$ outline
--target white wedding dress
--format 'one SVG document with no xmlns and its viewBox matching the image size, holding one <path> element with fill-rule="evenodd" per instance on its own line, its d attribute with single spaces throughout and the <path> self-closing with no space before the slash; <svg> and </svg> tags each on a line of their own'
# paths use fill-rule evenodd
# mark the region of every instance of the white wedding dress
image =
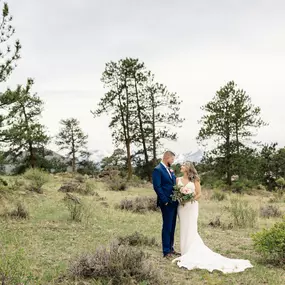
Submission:
<svg viewBox="0 0 285 285">
<path fill-rule="evenodd" d="M 197 223 L 198 217 L 198 203 L 197 201 L 193 203 L 189 202 L 183 206 L 179 204 L 178 210 L 178 214 L 180 222 L 180 242 L 181 256 L 172 261 L 177 263 L 178 266 L 189 270 L 196 269 L 205 269 L 211 272 L 214 270 L 218 270 L 224 273 L 232 273 L 244 271 L 245 269 L 253 267 L 248 260 L 234 259 L 227 258 L 219 254 L 214 252 L 205 245 L 198 233 Z M 189 188 L 191 192 L 195 192 L 195 186 L 193 182 L 189 182 L 185 187 Z M 178 185 L 184 186 L 180 178 L 178 178 Z"/>
</svg>

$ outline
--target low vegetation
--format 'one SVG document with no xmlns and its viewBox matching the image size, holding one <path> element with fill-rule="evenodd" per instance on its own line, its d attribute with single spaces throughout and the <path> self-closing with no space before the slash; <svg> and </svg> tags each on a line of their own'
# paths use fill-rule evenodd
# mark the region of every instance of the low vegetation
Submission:
<svg viewBox="0 0 285 285">
<path fill-rule="evenodd" d="M 258 217 L 258 213 L 248 202 L 248 201 L 243 200 L 240 198 L 232 198 L 230 201 L 230 205 L 226 207 L 226 208 L 230 214 L 233 226 L 240 228 L 252 227 L 256 227 L 256 225 Z"/>
<path fill-rule="evenodd" d="M 190 283 L 197 284 L 265 284 L 280 285 L 285 279 L 282 251 L 283 228 L 280 226 L 269 234 L 266 229 L 266 235 L 262 232 L 262 228 L 271 229 L 282 220 L 281 216 L 270 213 L 277 209 L 284 214 L 285 206 L 284 202 L 268 203 L 275 192 L 262 196 L 236 194 L 222 191 L 228 198 L 210 199 L 216 194 L 210 189 L 202 189 L 202 197 L 199 203 L 199 232 L 205 243 L 214 251 L 230 257 L 250 259 L 255 267 L 241 274 L 225 275 L 203 271 L 188 271 L 180 269 L 167 260 L 162 258 L 161 249 L 161 215 L 156 203 L 156 197 L 152 188 L 144 184 L 140 189 L 130 185 L 126 191 L 110 191 L 105 180 L 84 177 L 84 181 L 79 182 L 74 175 L 49 175 L 49 181 L 42 186 L 44 195 L 37 195 L 25 189 L 31 183 L 24 176 L 4 177 L 8 184 L 7 186 L 2 185 L 4 195 L 0 200 L 0 211 L 5 214 L 0 216 L 0 249 L 3 253 L 0 259 L 0 277 L 3 284 L 24 284 L 28 285 L 49 284 L 71 285 L 80 284 L 135 284 L 139 285 L 154 284 L 174 284 L 185 285 Z M 89 187 L 94 193 L 87 196 L 80 191 L 57 191 L 61 186 L 74 183 Z M 175 246 L 179 251 L 179 220 L 178 218 Z M 258 219 L 262 206 L 268 214 L 263 214 L 264 218 Z M 258 233 L 251 239 L 252 232 Z"/>
<path fill-rule="evenodd" d="M 36 168 L 34 169 L 30 168 L 32 169 L 28 169 L 23 175 L 25 179 L 29 181 L 28 190 L 38 193 L 42 194 L 43 192 L 43 186 L 47 183 L 48 183 L 50 179 L 50 175 L 44 171 L 41 170 Z"/>
<path fill-rule="evenodd" d="M 126 198 L 121 201 L 120 204 L 115 207 L 120 209 L 137 213 L 145 213 L 149 211 L 159 211 L 159 209 L 157 206 L 157 201 L 155 197 L 137 197 L 134 199 L 126 199 Z"/>
<path fill-rule="evenodd" d="M 72 263 L 69 270 L 72 277 L 88 278 L 92 278 L 96 280 L 100 280 L 106 284 L 112 284 L 116 285 L 121 284 L 145 284 L 154 285 L 165 284 L 165 280 L 162 279 L 161 272 L 155 265 L 150 263 L 148 256 L 141 250 L 138 250 L 132 247 L 119 245 L 117 241 L 111 243 L 109 247 L 103 247 L 99 248 L 92 254 L 87 254 L 80 257 Z"/>
<path fill-rule="evenodd" d="M 275 264 L 280 265 L 285 265 L 285 218 L 283 221 L 275 224 L 272 228 L 268 229 L 264 229 L 264 230 L 253 235 L 254 246 L 257 251 L 262 255 L 264 261 Z"/>
</svg>

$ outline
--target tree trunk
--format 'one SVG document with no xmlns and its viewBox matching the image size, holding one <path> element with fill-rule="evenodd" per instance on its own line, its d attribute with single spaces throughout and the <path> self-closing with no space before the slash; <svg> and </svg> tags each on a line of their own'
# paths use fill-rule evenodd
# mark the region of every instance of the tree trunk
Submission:
<svg viewBox="0 0 285 285">
<path fill-rule="evenodd" d="M 127 159 L 128 171 L 128 175 L 127 180 L 130 180 L 132 176 L 132 171 L 131 156 L 130 143 L 131 145 L 130 134 L 130 118 L 129 99 L 130 101 L 129 95 L 127 83 L 126 78 L 125 81 L 126 99 L 126 124 L 127 138 L 126 142 L 127 150 Z M 127 73 L 125 76 L 126 76 L 125 78 L 127 77 Z"/>
<path fill-rule="evenodd" d="M 231 159 L 230 142 L 230 136 L 228 133 L 226 140 L 226 163 L 227 171 L 226 169 L 227 179 L 227 184 L 230 185 L 232 184 L 231 178 L 232 174 L 231 171 L 232 173 L 231 166 L 232 168 L 231 163 Z"/>
<path fill-rule="evenodd" d="M 145 133 L 143 126 L 143 122 L 142 118 L 140 102 L 139 97 L 137 86 L 136 77 L 135 80 L 135 86 L 136 98 L 138 115 L 140 130 L 141 137 L 143 146 L 143 150 L 145 158 L 145 163 L 147 170 L 148 180 L 151 181 L 151 174 L 149 168 L 149 161 L 146 144 Z"/>
<path fill-rule="evenodd" d="M 155 107 L 154 100 L 154 96 L 152 93 L 151 97 L 152 101 L 152 127 L 153 131 L 152 136 L 152 141 L 153 147 L 152 145 L 153 151 L 153 166 L 155 167 L 156 163 L 157 165 L 156 148 L 156 133 L 155 116 Z"/>
<path fill-rule="evenodd" d="M 29 145 L 30 159 L 30 166 L 33 168 L 35 168 L 35 156 L 33 146 L 33 144 L 31 140 L 29 140 L 28 145 Z M 29 132 L 29 123 L 26 111 L 25 105 L 23 104 L 21 104 L 21 105 L 23 112 L 25 120 L 26 127 L 26 131 Z"/>
<path fill-rule="evenodd" d="M 76 154 L 75 145 L 74 138 L 73 129 L 71 130 L 72 134 L 72 139 L 71 137 L 72 143 L 72 148 L 71 150 L 72 154 L 72 172 L 75 173 L 76 171 Z"/>
<path fill-rule="evenodd" d="M 127 155 L 127 161 L 128 173 L 127 180 L 130 180 L 132 177 L 132 170 L 131 157 L 130 142 L 129 140 L 126 141 Z"/>
<path fill-rule="evenodd" d="M 132 176 L 132 172 L 131 155 L 130 141 L 129 124 L 129 112 L 128 107 L 129 109 L 129 104 L 128 100 L 129 100 L 128 92 L 126 82 L 125 80 L 126 96 L 127 100 L 127 104 L 126 119 L 125 117 L 124 108 L 121 99 L 121 95 L 118 87 L 118 94 L 119 108 L 121 119 L 123 130 L 124 138 L 127 154 L 127 161 L 128 175 L 127 179 L 130 180 Z"/>
<path fill-rule="evenodd" d="M 32 144 L 32 142 L 29 142 L 29 146 L 30 158 L 30 166 L 33 168 L 35 168 L 35 157 L 34 150 Z"/>
</svg>

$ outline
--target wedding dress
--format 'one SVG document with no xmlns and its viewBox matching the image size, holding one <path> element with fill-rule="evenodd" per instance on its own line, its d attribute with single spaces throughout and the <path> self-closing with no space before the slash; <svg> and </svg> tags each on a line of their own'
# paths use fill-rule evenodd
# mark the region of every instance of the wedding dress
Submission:
<svg viewBox="0 0 285 285">
<path fill-rule="evenodd" d="M 197 201 L 193 203 L 189 202 L 184 205 L 179 205 L 178 210 L 178 214 L 180 222 L 180 240 L 181 256 L 172 261 L 176 262 L 179 267 L 187 268 L 188 270 L 197 269 L 205 269 L 211 272 L 214 270 L 218 270 L 224 273 L 231 273 L 244 271 L 245 269 L 253 267 L 249 260 L 233 259 L 227 258 L 219 254 L 214 252 L 205 245 L 198 233 L 197 223 L 198 217 L 198 203 Z M 195 186 L 193 182 L 189 182 L 185 187 L 189 188 L 191 192 L 195 192 Z M 184 186 L 180 177 L 178 181 L 178 186 Z"/>
</svg>

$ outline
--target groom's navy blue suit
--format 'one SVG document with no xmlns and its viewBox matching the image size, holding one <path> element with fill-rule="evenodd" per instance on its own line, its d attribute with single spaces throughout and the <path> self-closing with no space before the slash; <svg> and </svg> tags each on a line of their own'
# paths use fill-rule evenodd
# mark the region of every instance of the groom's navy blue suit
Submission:
<svg viewBox="0 0 285 285">
<path fill-rule="evenodd" d="M 174 246 L 174 237 L 176 224 L 178 203 L 172 201 L 171 196 L 173 193 L 173 188 L 176 183 L 176 178 L 173 172 L 169 173 L 164 165 L 160 163 L 154 170 L 152 176 L 154 189 L 158 197 L 157 202 L 158 205 L 161 209 L 163 221 L 162 232 L 162 240 L 163 252 L 164 256 L 174 251 L 173 244 Z"/>
</svg>

